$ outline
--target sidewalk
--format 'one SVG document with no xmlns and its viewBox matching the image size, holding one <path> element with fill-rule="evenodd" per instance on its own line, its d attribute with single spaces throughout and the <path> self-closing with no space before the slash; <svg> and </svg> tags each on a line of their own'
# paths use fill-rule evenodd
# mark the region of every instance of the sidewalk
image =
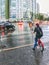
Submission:
<svg viewBox="0 0 49 65">
<path fill-rule="evenodd" d="M 35 53 L 32 49 L 32 46 L 26 46 L 28 47 L 19 48 L 12 50 L 0 52 L 0 65 L 48 65 L 49 63 L 49 50 L 45 49 L 43 53 L 40 52 L 40 50 L 36 50 Z"/>
</svg>

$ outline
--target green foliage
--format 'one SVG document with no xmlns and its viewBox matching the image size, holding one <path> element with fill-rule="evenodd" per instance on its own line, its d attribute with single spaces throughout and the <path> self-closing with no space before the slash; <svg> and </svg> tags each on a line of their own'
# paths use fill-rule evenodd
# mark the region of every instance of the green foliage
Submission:
<svg viewBox="0 0 49 65">
<path fill-rule="evenodd" d="M 41 13 L 36 14 L 32 12 L 30 12 L 31 18 L 31 20 L 33 20 L 33 16 L 36 18 L 34 19 L 44 20 L 44 15 L 40 14 Z"/>
<path fill-rule="evenodd" d="M 43 19 L 49 21 L 49 17 L 45 18 Z"/>
<path fill-rule="evenodd" d="M 35 15 L 36 19 L 43 20 L 44 20 L 44 16 L 41 14 L 37 14 Z"/>
</svg>

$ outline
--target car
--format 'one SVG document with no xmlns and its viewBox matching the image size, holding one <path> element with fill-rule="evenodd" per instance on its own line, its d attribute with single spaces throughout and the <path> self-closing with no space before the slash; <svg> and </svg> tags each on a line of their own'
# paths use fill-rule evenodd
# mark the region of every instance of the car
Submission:
<svg viewBox="0 0 49 65">
<path fill-rule="evenodd" d="M 7 30 L 5 31 L 10 30 L 15 30 L 15 26 L 10 22 L 0 22 L 0 30 L 5 30 L 3 31 Z"/>
<path fill-rule="evenodd" d="M 11 29 L 9 30 L 14 30 L 15 28 L 15 26 L 10 22 L 5 22 L 4 25 L 5 29 L 7 30 Z"/>
</svg>

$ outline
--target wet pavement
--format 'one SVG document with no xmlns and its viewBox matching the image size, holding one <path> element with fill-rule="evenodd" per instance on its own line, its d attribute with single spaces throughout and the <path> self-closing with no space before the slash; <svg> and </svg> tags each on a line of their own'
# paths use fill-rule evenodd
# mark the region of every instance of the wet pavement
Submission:
<svg viewBox="0 0 49 65">
<path fill-rule="evenodd" d="M 46 49 L 42 54 L 39 49 L 36 49 L 35 53 L 34 51 L 33 51 L 31 46 L 27 46 L 29 47 L 25 47 L 12 50 L 8 51 L 4 51 L 0 52 L 0 65 L 48 65 L 49 63 L 49 50 Z"/>
<path fill-rule="evenodd" d="M 8 33 L 6 32 L 2 32 L 0 38 L 0 47 L 3 46 L 5 46 L 5 48 L 9 48 L 19 46 L 23 45 L 30 44 L 33 42 L 32 39 L 32 35 L 29 27 L 28 24 L 24 27 L 24 30 L 21 30 L 18 26 L 14 27 L 16 28 L 15 31 L 9 31 Z M 18 28 L 19 28 L 19 29 L 18 30 Z M 4 34 L 4 35 L 3 36 L 3 34 Z"/>
<path fill-rule="evenodd" d="M 27 24 L 26 28 L 25 26 L 23 31 L 19 31 L 22 29 L 18 30 L 18 26 L 16 26 L 16 30 L 15 31 L 11 31 L 7 32 L 6 30 L 6 32 L 2 32 L 0 35 L 0 49 L 5 48 L 13 48 L 13 47 L 25 45 L 32 44 L 34 43 L 34 36 L 31 32 L 28 26 Z M 48 46 L 49 38 L 49 30 L 48 26 L 44 26 L 42 27 L 44 35 L 43 36 L 41 39 L 44 43 L 46 46 L 46 42 Z M 27 27 L 28 27 L 28 28 L 27 29 Z"/>
<path fill-rule="evenodd" d="M 7 35 L 2 36 L 4 37 L 1 36 L 0 43 L 0 45 L 4 46 L 5 45 L 4 49 L 7 48 L 5 49 L 10 48 L 17 47 L 13 49 L 3 50 L 2 46 L 0 49 L 0 65 L 48 65 L 49 63 L 49 28 L 46 26 L 45 26 L 41 29 L 43 29 L 44 35 L 41 40 L 44 42 L 45 48 L 44 52 L 42 53 L 40 49 L 36 49 L 35 52 L 32 50 L 33 44 L 34 40 L 33 42 L 33 37 L 31 36 L 33 36 L 30 31 L 29 29 L 28 31 L 29 27 L 26 31 L 26 29 L 25 27 L 26 32 L 24 31 L 25 32 L 22 31 L 18 31 L 17 33 L 16 29 L 14 32 L 11 33 L 10 31 Z M 26 45 L 28 46 L 23 46 Z M 16 26 L 16 28 L 17 28 L 17 27 Z M 18 34 L 18 32 L 19 32 L 19 33 Z M 29 45 L 30 44 L 32 45 Z M 22 47 L 19 47 L 20 46 Z"/>
</svg>

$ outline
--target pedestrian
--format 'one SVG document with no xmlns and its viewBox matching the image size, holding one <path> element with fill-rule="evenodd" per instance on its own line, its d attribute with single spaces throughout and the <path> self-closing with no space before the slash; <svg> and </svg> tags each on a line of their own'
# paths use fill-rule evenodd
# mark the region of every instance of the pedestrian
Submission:
<svg viewBox="0 0 49 65">
<path fill-rule="evenodd" d="M 37 22 L 34 30 L 34 34 L 36 32 L 35 40 L 35 44 L 34 45 L 33 50 L 35 50 L 35 47 L 39 45 L 40 46 L 41 44 L 42 48 L 41 52 L 42 50 L 42 53 L 44 49 L 44 45 L 42 41 L 40 40 L 43 35 L 43 32 L 41 28 Z"/>
</svg>

